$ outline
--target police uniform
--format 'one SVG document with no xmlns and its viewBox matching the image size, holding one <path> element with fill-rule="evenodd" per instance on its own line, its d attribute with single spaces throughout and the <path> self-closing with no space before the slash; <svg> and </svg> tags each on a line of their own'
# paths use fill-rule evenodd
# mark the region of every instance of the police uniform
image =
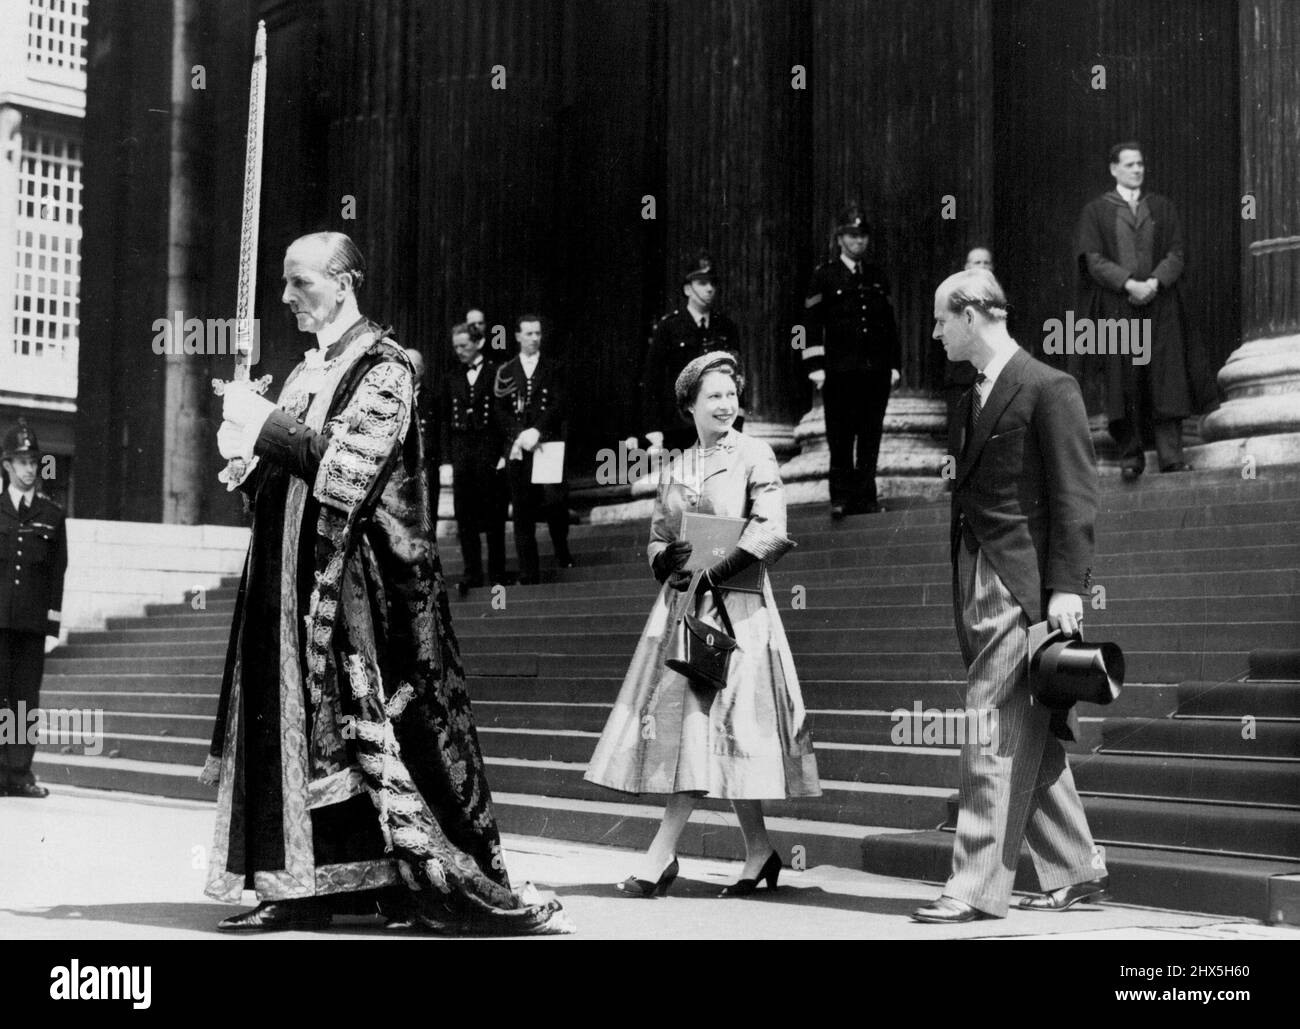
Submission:
<svg viewBox="0 0 1300 1029">
<path fill-rule="evenodd" d="M 563 384 L 563 368 L 553 359 L 540 352 L 532 376 L 527 376 L 519 355 L 501 365 L 496 372 L 494 383 L 497 421 L 500 428 L 513 514 L 513 524 L 521 583 L 536 583 L 539 578 L 539 559 L 534 527 L 539 519 L 547 522 L 557 562 L 563 567 L 572 567 L 573 561 L 567 544 L 568 526 L 567 492 L 563 484 L 532 484 L 533 453 L 525 450 L 521 460 L 510 460 L 510 453 L 517 438 L 525 429 L 534 428 L 540 432 L 540 443 L 564 439 L 566 413 Z"/>
<path fill-rule="evenodd" d="M 685 425 L 676 405 L 675 386 L 679 374 L 692 359 L 713 351 L 727 351 L 740 358 L 740 335 L 735 323 L 725 314 L 712 310 L 704 314 L 698 323 L 689 308 L 680 308 L 661 318 L 653 327 L 641 377 L 642 431 L 659 431 L 664 433 L 664 446 L 669 449 L 684 449 L 693 443 L 696 435 L 694 425 Z M 701 256 L 686 269 L 681 285 L 704 279 L 713 280 L 714 270 L 708 256 Z M 743 428 L 743 417 L 737 417 L 735 428 Z"/>
<path fill-rule="evenodd" d="M 0 710 L 11 712 L 9 723 L 19 734 L 25 733 L 29 721 L 18 718 L 21 709 L 30 712 L 37 708 L 45 658 L 45 637 L 59 635 L 64 575 L 68 563 L 64 511 L 39 491 L 16 507 L 9 487 L 0 494 Z M 31 768 L 35 747 L 29 743 L 4 742 L 0 744 L 0 791 L 9 796 L 42 797 L 48 792 L 36 783 Z M 20 455 L 41 456 L 34 433 L 22 422 L 4 437 L 3 458 L 7 460 Z"/>
<path fill-rule="evenodd" d="M 496 469 L 503 450 L 503 433 L 494 409 L 494 384 L 497 366 L 480 353 L 472 366 L 458 365 L 446 375 L 440 406 L 442 452 L 452 463 L 454 505 L 464 569 L 461 591 L 484 584 L 480 533 L 487 538 L 489 581 L 494 584 L 505 582 L 505 548 L 504 535 L 506 511 L 505 473 Z"/>
<path fill-rule="evenodd" d="M 815 269 L 808 288 L 805 305 L 811 325 L 810 342 L 802 354 L 806 373 L 824 369 L 826 375 L 822 390 L 830 464 L 831 508 L 843 508 L 846 513 L 876 510 L 877 500 L 875 476 L 886 408 L 891 390 L 891 372 L 901 367 L 901 350 L 888 279 L 879 267 L 861 260 L 853 264 L 839 253 Z M 870 231 L 859 209 L 850 207 L 841 217 L 837 233 Z"/>
</svg>

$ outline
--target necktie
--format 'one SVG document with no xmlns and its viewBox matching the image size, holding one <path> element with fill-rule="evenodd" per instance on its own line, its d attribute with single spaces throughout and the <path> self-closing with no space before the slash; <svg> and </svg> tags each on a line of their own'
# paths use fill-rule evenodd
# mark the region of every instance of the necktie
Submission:
<svg viewBox="0 0 1300 1029">
<path fill-rule="evenodd" d="M 860 263 L 855 263 L 853 267 L 852 274 L 856 279 L 860 279 L 862 274 L 861 269 Z"/>
<path fill-rule="evenodd" d="M 20 500 L 18 507 L 18 513 L 20 521 L 26 521 L 30 509 L 30 505 L 25 497 Z"/>
<path fill-rule="evenodd" d="M 972 392 L 971 417 L 971 437 L 975 433 L 983 406 L 980 387 L 987 379 L 984 373 L 978 373 L 976 377 Z"/>
</svg>

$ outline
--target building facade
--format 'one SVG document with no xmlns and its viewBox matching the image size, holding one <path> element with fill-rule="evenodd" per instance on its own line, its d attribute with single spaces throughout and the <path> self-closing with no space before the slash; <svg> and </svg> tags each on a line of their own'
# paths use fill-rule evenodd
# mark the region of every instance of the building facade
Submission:
<svg viewBox="0 0 1300 1029">
<path fill-rule="evenodd" d="M 88 0 L 13 0 L 0 27 L 0 426 L 7 427 L 23 416 L 53 460 L 45 466 L 43 490 L 70 506 L 74 491 L 74 426 L 78 388 L 82 162 L 82 125 L 85 109 L 86 71 L 85 40 Z"/>
</svg>

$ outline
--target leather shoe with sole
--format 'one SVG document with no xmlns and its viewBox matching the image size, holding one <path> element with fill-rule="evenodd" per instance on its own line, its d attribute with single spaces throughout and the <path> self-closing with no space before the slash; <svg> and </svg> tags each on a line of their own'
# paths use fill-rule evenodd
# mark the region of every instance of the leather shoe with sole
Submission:
<svg viewBox="0 0 1300 1029">
<path fill-rule="evenodd" d="M 49 790 L 37 783 L 27 783 L 19 785 L 10 785 L 0 790 L 0 795 L 30 799 L 42 799 L 48 797 Z"/>
<path fill-rule="evenodd" d="M 933 924 L 958 924 L 995 917 L 954 898 L 943 895 L 931 904 L 913 911 L 911 917 L 914 921 Z"/>
<path fill-rule="evenodd" d="M 311 899 L 262 902 L 254 909 L 230 917 L 221 921 L 217 927 L 220 931 L 243 932 L 260 932 L 323 929 L 330 927 L 332 915 L 328 908 L 316 899 Z"/>
<path fill-rule="evenodd" d="M 1108 885 L 1108 877 L 1104 876 L 1097 879 L 1064 887 L 1042 895 L 1022 899 L 1019 907 L 1026 910 L 1047 911 L 1064 911 L 1078 903 L 1095 903 L 1104 898 Z"/>
</svg>

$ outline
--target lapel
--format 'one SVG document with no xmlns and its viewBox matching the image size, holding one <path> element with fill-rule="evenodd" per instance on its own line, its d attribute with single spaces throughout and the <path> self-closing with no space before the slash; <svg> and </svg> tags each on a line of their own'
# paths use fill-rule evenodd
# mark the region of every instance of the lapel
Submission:
<svg viewBox="0 0 1300 1029">
<path fill-rule="evenodd" d="M 3 497 L 0 497 L 0 517 L 15 522 L 19 522 L 19 517 L 7 488 L 3 489 Z"/>
<path fill-rule="evenodd" d="M 1028 357 L 1027 352 L 1018 347 L 1016 352 L 1009 360 L 997 377 L 987 402 L 984 406 L 973 437 L 959 459 L 958 471 L 955 485 L 959 485 L 970 472 L 1002 413 L 1021 388 L 1021 370 Z M 970 397 L 973 387 L 965 399 L 964 410 L 968 411 L 971 403 Z M 964 435 L 966 422 L 962 421 Z"/>
</svg>

